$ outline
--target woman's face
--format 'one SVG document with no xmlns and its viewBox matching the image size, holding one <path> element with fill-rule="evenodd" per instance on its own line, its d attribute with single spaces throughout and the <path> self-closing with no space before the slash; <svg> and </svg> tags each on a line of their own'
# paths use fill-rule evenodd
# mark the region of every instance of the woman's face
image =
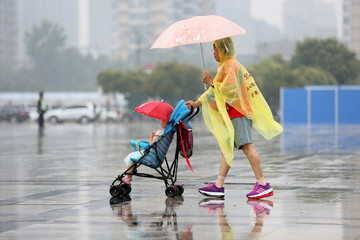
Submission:
<svg viewBox="0 0 360 240">
<path fill-rule="evenodd" d="M 214 50 L 214 54 L 213 52 L 214 57 L 217 62 L 220 62 L 220 58 L 218 50 L 215 45 L 215 43 L 213 46 Z"/>
</svg>

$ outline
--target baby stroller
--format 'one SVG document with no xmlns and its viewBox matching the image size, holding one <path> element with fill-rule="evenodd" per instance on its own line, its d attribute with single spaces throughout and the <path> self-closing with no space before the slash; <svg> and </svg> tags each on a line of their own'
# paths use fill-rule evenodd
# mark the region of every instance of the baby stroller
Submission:
<svg viewBox="0 0 360 240">
<path fill-rule="evenodd" d="M 189 110 L 186 106 L 184 100 L 181 100 L 177 105 L 171 114 L 163 134 L 153 145 L 149 146 L 148 141 L 139 141 L 131 140 L 131 143 L 136 151 L 143 149 L 143 155 L 138 159 L 130 159 L 133 161 L 133 165 L 129 167 L 126 171 L 119 175 L 117 177 L 111 184 L 109 192 L 114 197 L 120 197 L 128 195 L 131 191 L 131 186 L 123 182 L 122 179 L 125 174 L 131 174 L 140 177 L 153 178 L 163 180 L 166 188 L 165 192 L 166 196 L 170 197 L 181 196 L 184 191 L 183 185 L 176 185 L 179 154 L 184 155 L 183 145 L 181 145 L 182 136 L 179 132 L 184 131 L 183 126 L 190 130 L 189 122 L 199 111 L 199 107 L 194 113 L 193 109 Z M 176 132 L 177 138 L 177 142 L 174 159 L 171 163 L 166 157 L 167 152 Z M 138 171 L 141 165 L 147 166 L 155 170 L 156 175 L 146 173 L 142 173 Z M 128 172 L 133 166 L 135 169 L 133 173 Z M 192 166 L 188 163 L 190 168 Z"/>
</svg>

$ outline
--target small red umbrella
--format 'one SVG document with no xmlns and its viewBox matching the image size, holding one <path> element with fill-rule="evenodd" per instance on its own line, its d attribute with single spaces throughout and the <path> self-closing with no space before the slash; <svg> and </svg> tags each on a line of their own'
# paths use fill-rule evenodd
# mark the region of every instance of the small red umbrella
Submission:
<svg viewBox="0 0 360 240">
<path fill-rule="evenodd" d="M 173 107 L 167 103 L 160 101 L 150 101 L 136 107 L 135 111 L 143 114 L 150 117 L 166 121 L 168 121 L 174 109 L 174 107 Z"/>
</svg>

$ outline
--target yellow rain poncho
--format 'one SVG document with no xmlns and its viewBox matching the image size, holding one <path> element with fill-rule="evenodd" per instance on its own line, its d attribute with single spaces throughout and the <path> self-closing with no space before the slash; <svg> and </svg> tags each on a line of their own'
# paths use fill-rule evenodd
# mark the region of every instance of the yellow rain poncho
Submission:
<svg viewBox="0 0 360 240">
<path fill-rule="evenodd" d="M 274 121 L 271 110 L 252 77 L 245 68 L 235 59 L 236 54 L 232 38 L 226 38 L 217 40 L 213 43 L 218 50 L 220 58 L 218 65 L 217 74 L 213 80 L 214 88 L 210 87 L 207 91 L 202 94 L 199 99 L 202 104 L 202 112 L 205 124 L 216 138 L 229 166 L 232 166 L 234 155 L 234 129 L 230 118 L 226 109 L 226 102 L 247 117 L 252 120 L 252 126 L 263 136 L 267 139 L 270 139 L 281 133 L 283 129 L 281 125 Z"/>
</svg>

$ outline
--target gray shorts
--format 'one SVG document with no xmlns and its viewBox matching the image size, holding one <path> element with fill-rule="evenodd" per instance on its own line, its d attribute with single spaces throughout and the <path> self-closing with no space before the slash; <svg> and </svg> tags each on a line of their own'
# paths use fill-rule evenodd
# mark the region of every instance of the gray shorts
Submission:
<svg viewBox="0 0 360 240">
<path fill-rule="evenodd" d="M 252 125 L 252 121 L 249 119 L 245 117 L 239 117 L 231 119 L 234 129 L 234 145 L 236 148 L 241 149 L 243 145 L 247 144 L 252 143 L 252 131 L 251 133 Z"/>
</svg>

